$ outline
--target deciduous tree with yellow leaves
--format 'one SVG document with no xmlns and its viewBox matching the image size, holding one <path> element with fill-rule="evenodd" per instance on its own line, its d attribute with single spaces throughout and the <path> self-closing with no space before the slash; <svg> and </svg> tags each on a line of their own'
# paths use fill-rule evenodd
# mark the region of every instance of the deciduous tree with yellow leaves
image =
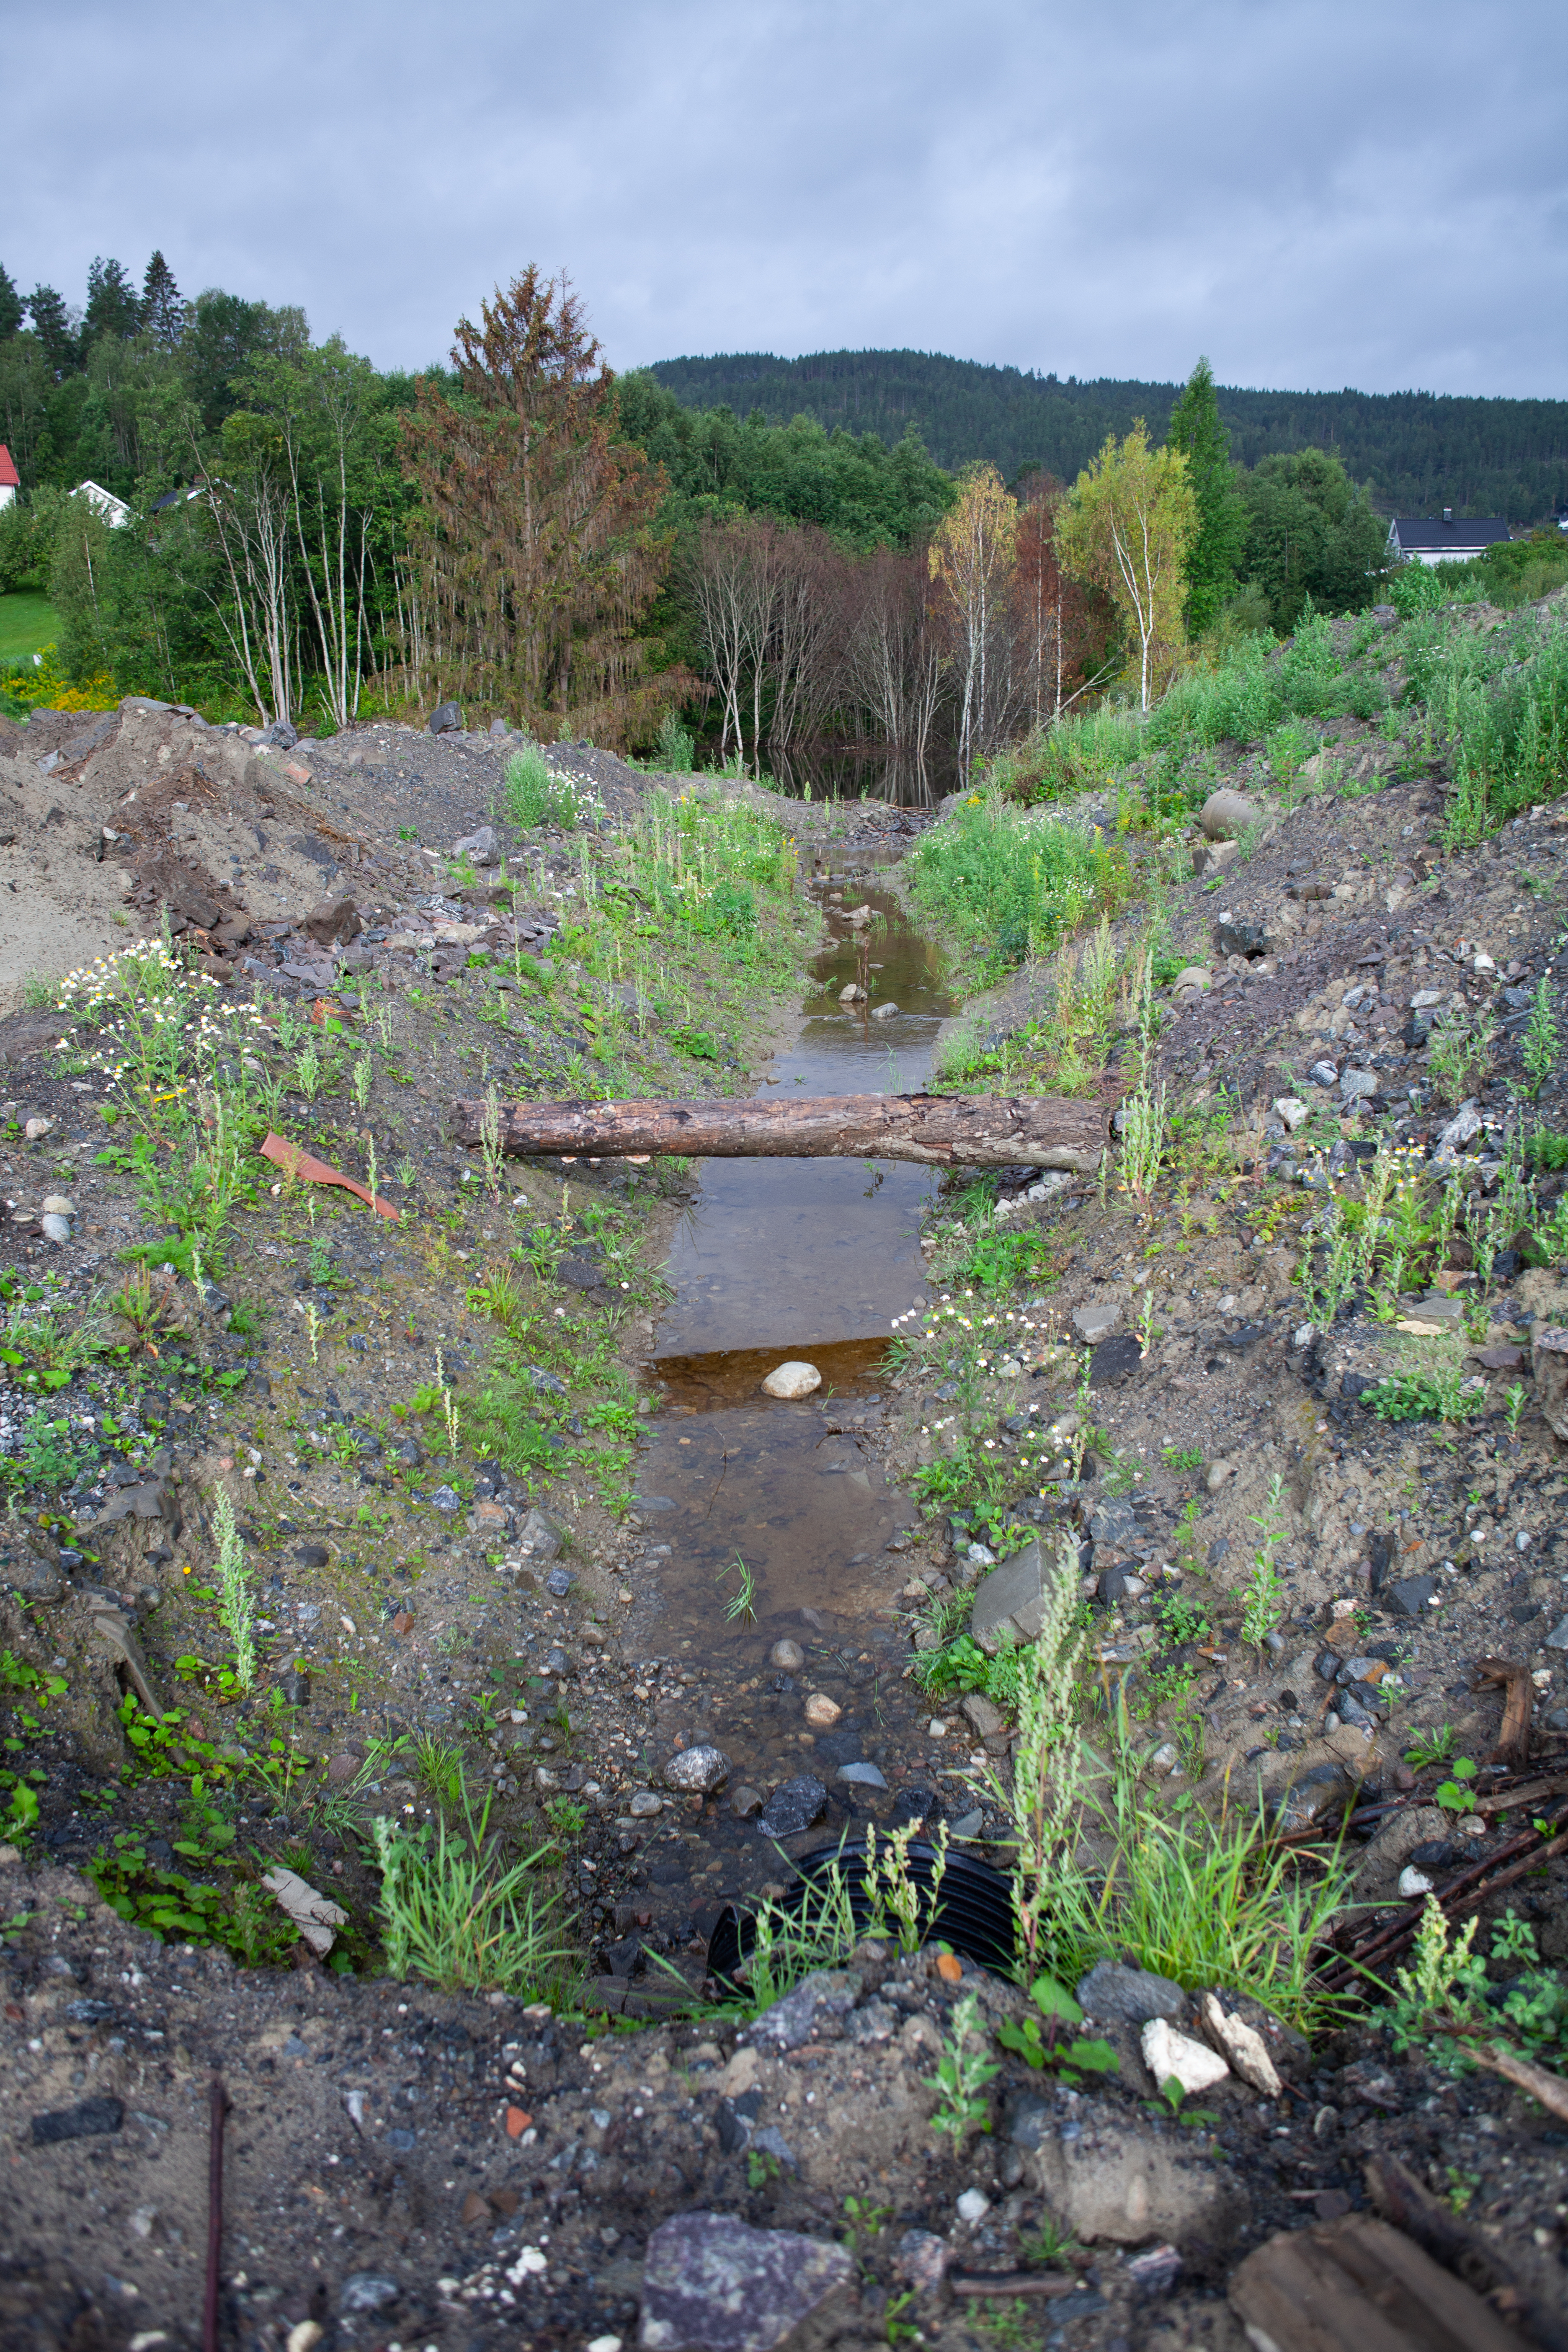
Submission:
<svg viewBox="0 0 1568 2352">
<path fill-rule="evenodd" d="M 994 467 L 981 463 L 964 470 L 958 499 L 937 527 L 929 552 L 929 572 L 957 642 L 962 675 L 959 750 L 961 772 L 967 775 L 971 759 L 986 748 L 998 710 L 999 666 L 1007 667 L 1011 589 L 1016 545 L 1018 507 Z"/>
<path fill-rule="evenodd" d="M 1184 640 L 1183 611 L 1186 591 L 1185 557 L 1198 530 L 1198 511 L 1184 455 L 1168 448 L 1151 449 L 1145 424 L 1140 419 L 1123 441 L 1109 436 L 1098 458 L 1079 476 L 1057 523 L 1058 545 L 1068 571 L 1105 589 L 1121 612 L 1137 647 L 1141 706 L 1146 711 L 1154 693 L 1169 674 Z"/>
</svg>

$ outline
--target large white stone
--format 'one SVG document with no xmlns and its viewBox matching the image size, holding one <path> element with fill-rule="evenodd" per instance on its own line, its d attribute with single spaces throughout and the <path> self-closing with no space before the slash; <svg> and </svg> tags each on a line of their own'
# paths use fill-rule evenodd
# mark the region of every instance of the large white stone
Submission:
<svg viewBox="0 0 1568 2352">
<path fill-rule="evenodd" d="M 1217 2053 L 1173 2029 L 1166 2019 L 1159 2017 L 1149 2020 L 1142 2031 L 1141 2042 L 1143 2056 L 1158 2087 L 1174 2077 L 1185 2095 L 1205 2091 L 1228 2076 L 1231 2068 Z"/>
<path fill-rule="evenodd" d="M 820 1387 L 822 1376 L 816 1367 L 804 1360 L 788 1360 L 776 1367 L 762 1382 L 763 1391 L 773 1397 L 786 1400 L 795 1400 L 805 1397 Z"/>
<path fill-rule="evenodd" d="M 1279 2098 L 1282 2089 L 1280 2079 L 1260 2034 L 1240 2016 L 1226 2011 L 1215 1991 L 1207 1990 L 1200 1997 L 1199 2014 L 1216 2054 L 1222 2055 L 1242 2080 L 1268 2098 Z"/>
</svg>

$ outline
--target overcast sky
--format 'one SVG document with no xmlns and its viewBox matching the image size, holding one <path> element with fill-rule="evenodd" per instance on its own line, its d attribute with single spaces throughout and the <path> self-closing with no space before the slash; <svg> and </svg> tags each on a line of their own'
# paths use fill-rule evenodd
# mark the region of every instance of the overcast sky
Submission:
<svg viewBox="0 0 1568 2352">
<path fill-rule="evenodd" d="M 614 365 L 723 351 L 907 346 L 1063 374 L 1180 378 L 1205 350 L 1222 383 L 1564 396 L 1568 317 L 1568 11 L 1559 0 L 755 0 L 543 5 L 541 0 L 385 0 L 141 1 L 58 0 L 7 18 L 1 260 L 25 292 L 41 278 L 79 304 L 95 252 L 141 271 L 160 245 L 187 295 L 208 284 L 305 308 L 317 337 L 335 330 L 383 366 L 445 356 L 455 320 L 529 260 L 571 271 Z"/>
</svg>

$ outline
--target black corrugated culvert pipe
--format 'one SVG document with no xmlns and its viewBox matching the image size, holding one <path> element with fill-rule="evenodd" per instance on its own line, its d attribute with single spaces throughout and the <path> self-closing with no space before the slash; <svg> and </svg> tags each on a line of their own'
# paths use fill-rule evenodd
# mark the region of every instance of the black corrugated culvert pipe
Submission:
<svg viewBox="0 0 1568 2352">
<path fill-rule="evenodd" d="M 963 1854 L 948 1852 L 933 1911 L 931 1896 L 938 1857 L 931 1843 L 911 1842 L 907 1855 L 908 1873 L 920 1895 L 921 1941 L 939 1941 L 997 1975 L 1012 1977 L 1015 1968 L 1015 1924 L 1009 1880 L 988 1864 Z M 863 1852 L 849 1846 L 823 1846 L 797 1859 L 798 1878 L 776 1907 L 788 1917 L 799 1917 L 812 1895 L 825 1891 L 835 1865 L 838 1867 L 855 1925 L 862 1932 L 872 1932 L 877 1908 L 866 1888 L 866 1865 Z M 723 1910 L 711 1933 L 708 1951 L 708 1971 L 722 1980 L 731 1980 L 756 1944 L 754 1914 L 731 1904 Z"/>
</svg>

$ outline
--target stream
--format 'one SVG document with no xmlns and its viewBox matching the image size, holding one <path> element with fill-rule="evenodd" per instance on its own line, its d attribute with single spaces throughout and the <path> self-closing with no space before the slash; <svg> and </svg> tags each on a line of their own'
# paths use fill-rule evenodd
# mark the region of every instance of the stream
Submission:
<svg viewBox="0 0 1568 2352">
<path fill-rule="evenodd" d="M 657 1727 L 643 1759 L 654 1784 L 675 1745 L 716 1744 L 730 1762 L 729 1779 L 690 1829 L 666 1832 L 647 1851 L 652 1917 L 687 1916 L 705 1934 L 724 1897 L 778 1881 L 780 1856 L 833 1840 L 859 1818 L 889 1822 L 946 1812 L 940 1775 L 968 1763 L 961 1717 L 932 1739 L 931 1706 L 903 1676 L 909 1649 L 892 1606 L 908 1578 L 900 1558 L 914 1507 L 884 1479 L 875 1436 L 887 1403 L 884 1357 L 895 1318 L 927 1301 L 919 1217 L 939 1178 L 918 1165 L 851 1160 L 753 1160 L 703 1162 L 699 1194 L 677 1235 L 666 1271 L 675 1294 L 658 1321 L 650 1376 L 663 1395 L 640 1459 L 632 1533 L 641 1554 L 628 1641 Z M 928 1075 L 941 1022 L 951 1010 L 930 952 L 890 895 L 864 883 L 864 870 L 818 878 L 831 933 L 812 971 L 816 984 L 795 1045 L 770 1066 L 769 1081 L 812 1095 L 917 1089 Z M 774 1401 L 760 1383 L 781 1361 L 804 1359 L 819 1370 L 822 1388 L 801 1402 Z M 841 1711 L 831 1724 L 806 1725 L 806 1699 L 821 1694 Z M 841 1008 L 837 992 L 858 976 L 870 991 L 870 1003 Z M 803 1778 L 821 1783 L 820 1793 L 796 1785 L 793 1809 L 763 1800 Z M 849 924 L 848 910 L 868 903 L 882 919 L 867 932 Z M 798 1645 L 800 1664 L 773 1656 L 781 1641 Z M 890 1000 L 895 1014 L 868 1017 Z"/>
</svg>

